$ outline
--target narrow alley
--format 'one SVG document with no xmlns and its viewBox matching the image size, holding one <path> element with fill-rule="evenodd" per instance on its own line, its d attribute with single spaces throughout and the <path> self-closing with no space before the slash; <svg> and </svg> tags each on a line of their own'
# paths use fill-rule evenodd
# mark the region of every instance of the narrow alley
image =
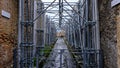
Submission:
<svg viewBox="0 0 120 68">
<path fill-rule="evenodd" d="M 0 0 L 0 68 L 120 68 L 120 0 Z"/>
<path fill-rule="evenodd" d="M 48 59 L 48 61 L 43 68 L 76 68 L 74 62 L 74 61 L 69 52 L 67 46 L 64 41 L 63 38 L 58 38 L 58 39 L 53 49 L 51 54 Z"/>
</svg>

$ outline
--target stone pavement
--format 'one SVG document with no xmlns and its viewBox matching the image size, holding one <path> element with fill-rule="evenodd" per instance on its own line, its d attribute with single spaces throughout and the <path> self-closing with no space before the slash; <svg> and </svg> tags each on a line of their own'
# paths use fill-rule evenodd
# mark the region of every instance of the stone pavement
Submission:
<svg viewBox="0 0 120 68">
<path fill-rule="evenodd" d="M 63 38 L 58 38 L 58 39 L 49 57 L 47 60 L 47 62 L 44 66 L 43 68 L 76 68 L 74 64 L 73 60 L 68 50 L 67 46 L 64 41 Z"/>
</svg>

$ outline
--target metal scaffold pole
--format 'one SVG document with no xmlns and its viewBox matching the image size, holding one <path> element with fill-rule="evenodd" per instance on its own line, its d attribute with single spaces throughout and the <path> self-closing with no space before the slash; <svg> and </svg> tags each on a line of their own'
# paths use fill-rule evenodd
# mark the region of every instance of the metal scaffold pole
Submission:
<svg viewBox="0 0 120 68">
<path fill-rule="evenodd" d="M 20 25 L 19 30 L 19 51 L 20 49 L 19 54 L 20 56 L 19 61 L 19 65 L 18 63 L 19 68 L 24 68 L 25 67 L 29 68 L 33 67 L 33 8 L 34 4 L 33 6 L 33 0 L 29 1 L 30 0 L 21 0 L 20 3 L 20 9 L 21 7 L 20 12 L 20 21 L 19 19 L 20 22 L 19 27 Z"/>
<path fill-rule="evenodd" d="M 100 47 L 99 29 L 98 14 L 97 0 L 80 0 L 77 2 L 68 2 L 68 0 L 57 0 L 60 2 L 56 2 L 56 0 L 55 0 L 52 2 L 43 2 L 40 0 L 19 0 L 19 19 L 18 28 L 19 26 L 18 33 L 18 66 L 16 67 L 21 68 L 35 68 L 33 67 L 39 68 L 40 66 L 40 61 L 46 58 L 45 55 L 45 53 L 43 53 L 43 50 L 47 44 L 49 46 L 53 44 L 54 41 L 56 41 L 56 35 L 57 29 L 62 31 L 62 30 L 66 32 L 66 37 L 65 39 L 67 40 L 69 49 L 68 49 L 73 57 L 72 58 L 67 58 L 67 60 L 66 61 L 70 59 L 70 61 L 73 60 L 75 61 L 76 66 L 80 66 L 82 68 L 101 68 L 102 66 L 102 60 L 101 62 L 102 57 L 102 53 Z M 60 67 L 63 67 L 64 58 L 65 58 L 61 50 L 60 60 Z M 61 38 L 63 38 L 64 37 L 60 36 L 59 42 Z M 47 64 L 47 60 L 43 60 L 46 62 Z M 55 65 L 57 63 L 56 61 Z M 48 15 L 50 14 L 51 16 Z M 52 53 L 55 54 L 57 53 Z"/>
<path fill-rule="evenodd" d="M 63 11 L 63 0 L 59 0 L 59 27 L 61 28 L 62 23 Z"/>
<path fill-rule="evenodd" d="M 78 46 L 79 44 L 80 48 L 78 49 L 80 49 L 82 53 L 81 52 L 81 56 L 83 60 L 82 59 L 83 63 L 83 68 L 93 67 L 97 68 L 101 68 L 98 66 L 102 66 L 102 61 L 99 61 L 101 57 L 101 53 L 102 54 L 100 49 L 100 45 L 98 44 L 100 44 L 98 40 L 99 40 L 99 32 L 98 17 L 97 1 L 98 0 L 91 0 L 93 1 L 87 0 L 81 0 L 83 1 L 79 0 L 78 6 L 77 4 L 76 8 L 77 7 L 79 8 L 77 9 L 70 4 L 65 0 L 64 1 L 72 8 L 72 12 L 71 14 L 67 12 L 69 15 L 70 16 L 74 15 L 73 16 L 71 19 L 73 21 L 69 21 L 69 25 L 71 25 L 72 22 L 72 26 L 69 26 L 70 29 L 70 27 L 73 29 L 69 30 L 72 32 L 67 32 L 70 34 L 66 34 L 71 36 L 71 37 L 66 39 L 71 40 L 73 40 L 68 42 L 73 44 L 71 45 L 75 45 Z M 76 16 L 77 14 L 79 18 L 78 19 L 78 21 L 75 20 L 77 19 L 73 20 L 75 19 L 73 18 L 77 18 Z M 79 23 L 78 24 L 77 26 L 75 22 Z M 80 43 L 76 43 L 78 40 L 80 41 L 78 42 Z M 78 32 L 75 31 L 78 30 Z M 77 37 L 79 37 L 79 39 L 78 39 Z M 93 58 L 92 60 L 90 59 Z M 74 25 L 74 29 L 73 27 Z M 72 14 L 73 13 L 75 14 Z M 79 28 L 76 28 L 77 27 Z M 97 65 L 94 65 L 95 64 Z"/>
</svg>

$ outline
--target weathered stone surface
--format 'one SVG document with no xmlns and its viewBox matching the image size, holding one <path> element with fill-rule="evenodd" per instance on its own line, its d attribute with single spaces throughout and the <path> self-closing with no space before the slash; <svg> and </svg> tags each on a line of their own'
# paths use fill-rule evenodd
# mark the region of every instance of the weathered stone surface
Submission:
<svg viewBox="0 0 120 68">
<path fill-rule="evenodd" d="M 0 15 L 0 68 L 11 68 L 13 60 L 13 52 L 12 51 L 14 46 L 15 48 L 15 46 L 17 42 L 17 30 L 18 16 L 18 0 L 0 0 L 0 13 L 1 15 L 1 11 L 4 10 L 10 13 L 11 15 L 11 17 L 9 19 L 4 17 Z"/>
<path fill-rule="evenodd" d="M 117 26 L 117 46 L 118 52 L 116 53 L 118 53 L 117 57 L 118 55 L 117 59 L 119 60 L 117 60 L 118 68 L 120 68 L 120 5 L 116 6 L 116 14 L 117 12 L 116 16 Z"/>
<path fill-rule="evenodd" d="M 3 45 L 5 44 L 1 45 L 0 46 L 0 68 L 2 67 L 3 68 L 7 68 L 6 66 L 10 67 L 8 68 L 13 67 L 12 66 L 11 62 L 13 57 L 12 56 L 12 49 L 13 47 L 9 45 Z"/>
<path fill-rule="evenodd" d="M 100 10 L 99 11 L 100 15 L 99 13 L 100 17 L 100 41 L 101 49 L 103 50 L 104 60 L 104 68 L 118 68 L 117 65 L 117 59 L 118 61 L 117 56 L 117 35 L 116 37 L 117 33 L 117 24 L 115 18 L 116 14 L 115 16 L 116 8 L 111 8 L 111 0 L 103 0 L 100 2 L 102 3 L 98 5 L 100 6 L 99 8 Z"/>
</svg>

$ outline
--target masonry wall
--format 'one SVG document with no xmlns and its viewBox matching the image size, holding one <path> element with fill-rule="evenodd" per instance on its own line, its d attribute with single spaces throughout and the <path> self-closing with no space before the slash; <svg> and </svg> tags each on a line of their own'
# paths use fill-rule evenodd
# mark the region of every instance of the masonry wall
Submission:
<svg viewBox="0 0 120 68">
<path fill-rule="evenodd" d="M 12 68 L 13 56 L 13 50 L 15 46 L 16 48 L 17 42 L 17 30 L 18 16 L 18 0 L 0 0 L 0 68 Z M 1 13 L 2 10 L 4 10 L 10 13 L 11 15 L 11 17 L 9 19 L 2 16 Z"/>
<path fill-rule="evenodd" d="M 119 68 L 117 65 L 117 59 L 118 61 L 117 56 L 118 58 L 117 49 L 117 36 L 118 38 L 117 33 L 117 25 L 118 25 L 116 21 L 116 7 L 113 7 L 112 9 L 111 4 L 111 0 L 99 0 L 99 4 L 98 2 L 99 6 L 99 14 L 100 18 L 99 16 L 100 28 L 100 44 L 102 51 L 103 49 L 104 63 L 104 68 Z"/>
<path fill-rule="evenodd" d="M 120 4 L 119 4 L 113 8 L 116 8 L 116 13 L 115 11 L 116 16 L 117 28 L 117 52 L 118 50 L 117 55 L 117 60 L 118 68 L 120 68 Z"/>
</svg>

